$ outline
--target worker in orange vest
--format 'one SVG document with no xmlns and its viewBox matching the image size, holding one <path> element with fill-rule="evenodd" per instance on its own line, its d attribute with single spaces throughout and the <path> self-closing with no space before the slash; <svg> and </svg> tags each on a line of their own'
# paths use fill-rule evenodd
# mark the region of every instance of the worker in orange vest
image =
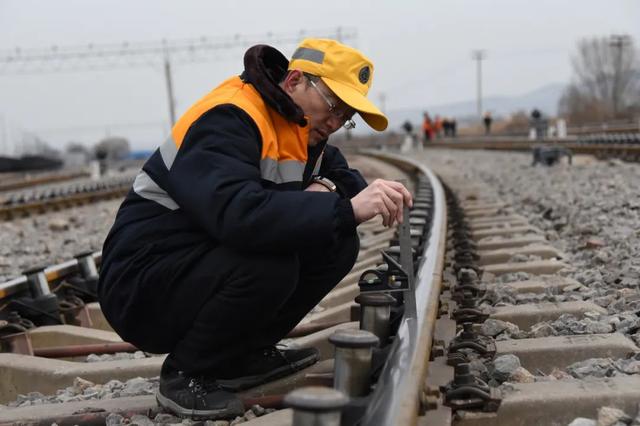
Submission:
<svg viewBox="0 0 640 426">
<path fill-rule="evenodd" d="M 441 132 L 443 127 L 443 123 L 442 120 L 439 115 L 436 115 L 435 118 L 433 126 L 433 130 L 434 136 L 439 138 L 441 136 Z"/>
<path fill-rule="evenodd" d="M 424 116 L 422 128 L 424 136 L 424 140 L 425 144 L 431 140 L 432 140 L 433 136 L 434 130 L 433 124 L 429 115 L 426 111 L 424 114 Z"/>
</svg>

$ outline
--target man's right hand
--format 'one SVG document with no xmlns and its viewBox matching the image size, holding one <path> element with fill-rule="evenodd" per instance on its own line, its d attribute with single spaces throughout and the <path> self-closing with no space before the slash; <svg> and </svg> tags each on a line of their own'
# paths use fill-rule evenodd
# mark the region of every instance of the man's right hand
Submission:
<svg viewBox="0 0 640 426">
<path fill-rule="evenodd" d="M 402 223 L 403 213 L 403 207 L 406 203 L 410 208 L 413 202 L 411 195 L 404 185 L 398 182 L 380 179 L 377 179 L 354 197 L 351 200 L 352 205 L 356 221 L 359 224 L 368 220 L 378 215 L 382 216 L 384 226 L 389 227 L 393 226 L 395 222 Z"/>
</svg>

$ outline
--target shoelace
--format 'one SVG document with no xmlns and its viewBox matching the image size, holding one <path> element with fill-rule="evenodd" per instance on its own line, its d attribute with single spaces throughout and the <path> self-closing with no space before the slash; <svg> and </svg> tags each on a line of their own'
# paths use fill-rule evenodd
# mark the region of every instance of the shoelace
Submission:
<svg viewBox="0 0 640 426">
<path fill-rule="evenodd" d="M 205 380 L 203 376 L 199 378 L 191 378 L 188 385 L 193 397 L 192 412 L 192 416 L 195 416 L 196 403 L 198 397 L 202 401 L 202 405 L 206 408 L 206 402 L 205 397 L 208 393 L 212 391 L 222 389 L 217 383 Z"/>
<path fill-rule="evenodd" d="M 265 348 L 263 352 L 264 356 L 278 357 L 282 358 L 284 361 L 290 365 L 292 365 L 291 361 L 287 357 L 285 354 L 285 351 L 288 347 L 285 345 L 279 343 L 275 345 Z"/>
<path fill-rule="evenodd" d="M 216 382 L 211 381 L 207 380 L 203 377 L 195 377 L 191 378 L 188 386 L 194 391 L 201 392 L 199 393 L 205 394 L 209 392 L 221 389 L 221 386 Z"/>
</svg>

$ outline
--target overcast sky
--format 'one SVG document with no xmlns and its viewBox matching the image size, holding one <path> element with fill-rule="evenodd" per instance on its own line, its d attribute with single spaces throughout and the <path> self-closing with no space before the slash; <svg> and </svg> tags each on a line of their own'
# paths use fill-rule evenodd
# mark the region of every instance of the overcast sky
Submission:
<svg viewBox="0 0 640 426">
<path fill-rule="evenodd" d="M 450 103 L 475 99 L 475 64 L 471 57 L 472 49 L 485 49 L 487 58 L 482 64 L 485 95 L 519 95 L 552 83 L 565 83 L 571 79 L 570 56 L 580 38 L 625 33 L 640 41 L 640 0 L 417 0 L 413 1 L 327 0 L 320 2 L 271 1 L 119 0 L 0 0 L 0 50 L 37 47 L 168 40 L 198 37 L 221 37 L 239 34 L 295 34 L 300 31 L 324 30 L 340 26 L 357 30 L 357 38 L 349 42 L 360 49 L 374 62 L 375 70 L 371 97 L 377 104 L 384 93 L 386 110 Z M 168 111 L 163 70 L 160 65 L 125 70 L 89 71 L 27 75 L 0 74 L 0 152 L 16 148 L 25 132 L 33 132 L 59 148 L 71 139 L 91 145 L 106 134 L 128 136 L 136 148 L 153 148 L 168 133 Z M 234 48 L 211 55 L 214 60 L 204 63 L 174 64 L 174 84 L 178 115 L 222 80 L 242 71 L 243 48 Z M 295 44 L 277 46 L 289 56 Z"/>
</svg>

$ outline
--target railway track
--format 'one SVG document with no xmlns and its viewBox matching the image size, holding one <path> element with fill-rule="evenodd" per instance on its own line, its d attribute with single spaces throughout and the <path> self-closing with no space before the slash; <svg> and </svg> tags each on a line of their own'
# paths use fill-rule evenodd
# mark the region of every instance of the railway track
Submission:
<svg viewBox="0 0 640 426">
<path fill-rule="evenodd" d="M 293 376 L 242 393 L 247 409 L 246 420 L 248 425 L 298 424 L 304 416 L 316 417 L 317 424 L 410 425 L 567 425 L 576 417 L 596 418 L 602 406 L 616 407 L 633 416 L 640 396 L 640 375 L 621 373 L 612 377 L 575 377 L 576 364 L 595 358 L 618 358 L 629 371 L 640 370 L 640 350 L 628 335 L 635 325 L 632 317 L 614 322 L 615 308 L 606 309 L 590 300 L 584 286 L 563 273 L 571 268 L 563 255 L 547 243 L 543 234 L 518 213 L 518 206 L 507 206 L 493 191 L 446 168 L 438 171 L 440 178 L 413 158 L 369 152 L 387 165 L 378 167 L 386 177 L 408 181 L 415 198 L 414 209 L 405 213 L 405 223 L 396 230 L 386 230 L 378 221 L 360 225 L 361 251 L 353 271 L 297 326 L 284 344 L 317 347 L 321 354 L 321 362 Z M 3 345 L 15 353 L 0 353 L 0 403 L 11 401 L 34 390 L 48 396 L 61 389 L 89 387 L 76 376 L 93 383 L 157 376 L 163 358 L 158 356 L 90 364 L 81 362 L 78 357 L 89 352 L 109 353 L 127 348 L 106 324 L 96 303 L 88 295 L 98 270 L 99 254 L 93 252 L 59 267 L 32 271 L 31 275 L 0 285 L 1 303 L 19 296 L 44 295 L 50 287 L 65 307 L 65 321 L 77 324 L 39 326 L 20 333 L 15 319 L 2 327 Z M 0 410 L 0 424 L 22 422 L 32 424 L 104 424 L 106 417 L 145 415 L 147 420 L 161 418 L 152 394 L 102 400 L 77 398 L 67 403 L 31 405 Z M 572 316 L 575 328 L 563 333 L 554 332 L 555 321 Z M 277 408 L 292 406 L 255 418 L 255 404 Z M 592 324 L 610 321 L 610 326 L 581 327 L 580 320 Z M 65 359 L 47 359 L 18 352 L 54 356 L 65 355 Z"/>
<path fill-rule="evenodd" d="M 487 137 L 458 139 L 454 141 L 445 141 L 439 140 L 431 141 L 424 146 L 430 148 L 463 149 L 481 149 L 501 151 L 530 151 L 539 146 L 543 146 L 568 150 L 574 154 L 581 154 L 592 155 L 598 158 L 615 158 L 632 162 L 640 162 L 640 134 L 633 134 L 611 135 L 603 134 L 572 137 L 565 139 L 547 139 L 540 141 L 534 141 L 526 138 L 508 137 Z"/>
<path fill-rule="evenodd" d="M 99 182 L 86 179 L 72 182 L 53 184 L 42 187 L 36 187 L 26 190 L 0 193 L 0 220 L 12 220 L 17 218 L 40 214 L 95 202 L 105 200 L 123 197 L 128 191 L 135 176 L 132 172 L 122 175 L 103 178 Z"/>
<path fill-rule="evenodd" d="M 0 183 L 0 191 L 8 191 L 40 185 L 66 181 L 90 176 L 88 172 L 80 170 L 75 171 L 61 172 L 44 172 L 32 174 L 30 173 L 4 173 L 0 174 L 2 178 L 2 183 Z"/>
</svg>

